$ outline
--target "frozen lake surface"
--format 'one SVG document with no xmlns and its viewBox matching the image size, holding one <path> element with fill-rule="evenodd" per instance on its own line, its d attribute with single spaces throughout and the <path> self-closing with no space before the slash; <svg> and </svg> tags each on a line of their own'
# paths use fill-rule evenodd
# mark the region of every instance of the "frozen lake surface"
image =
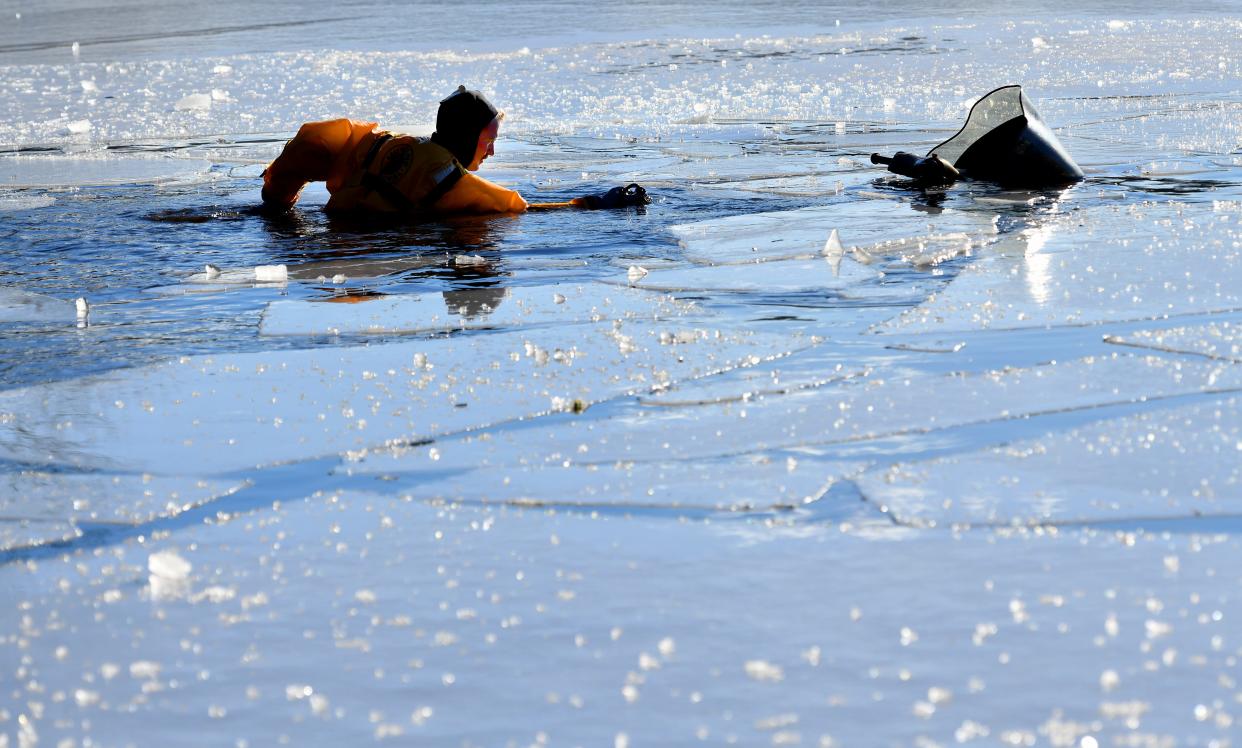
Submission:
<svg viewBox="0 0 1242 748">
<path fill-rule="evenodd" d="M 181 745 L 871 745 L 1224 746 L 1236 743 L 1242 592 L 1242 9 L 1235 3 L 1104 2 L 1076 11 L 982 3 L 886 4 L 874 13 L 835 3 L 624 4 L 591 10 L 556 3 L 136 4 L 119 10 L 60 0 L 0 12 L 0 594 L 0 746 Z M 558 200 L 637 180 L 656 198 L 646 209 L 382 225 L 326 217 L 322 185 L 280 220 L 254 214 L 260 171 L 302 121 L 347 114 L 418 134 L 430 131 L 436 102 L 461 82 L 486 91 L 509 116 L 484 174 L 537 200 Z M 979 95 L 1018 82 L 1088 176 L 1068 190 L 1014 191 L 974 182 L 923 190 L 868 163 L 870 152 L 925 151 L 954 133 Z"/>
</svg>

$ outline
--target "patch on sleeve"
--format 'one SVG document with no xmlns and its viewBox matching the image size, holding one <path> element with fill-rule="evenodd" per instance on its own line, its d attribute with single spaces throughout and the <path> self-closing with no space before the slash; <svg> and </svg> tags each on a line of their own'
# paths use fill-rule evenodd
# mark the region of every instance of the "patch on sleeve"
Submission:
<svg viewBox="0 0 1242 748">
<path fill-rule="evenodd" d="M 413 159 L 413 147 L 407 144 L 400 144 L 390 150 L 384 157 L 379 173 L 380 177 L 395 184 L 409 170 Z"/>
</svg>

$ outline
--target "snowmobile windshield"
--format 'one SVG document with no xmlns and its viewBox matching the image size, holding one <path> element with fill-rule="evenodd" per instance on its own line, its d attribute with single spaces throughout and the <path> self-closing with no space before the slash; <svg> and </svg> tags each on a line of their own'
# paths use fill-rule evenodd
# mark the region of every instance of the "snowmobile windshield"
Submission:
<svg viewBox="0 0 1242 748">
<path fill-rule="evenodd" d="M 1053 133 L 1043 122 L 1018 85 L 1012 85 L 996 89 L 986 95 L 973 106 L 965 124 L 957 134 L 930 151 L 928 155 L 938 155 L 971 179 L 993 181 L 1008 186 L 1039 187 L 1073 182 L 1083 179 L 1083 173 Z"/>
</svg>

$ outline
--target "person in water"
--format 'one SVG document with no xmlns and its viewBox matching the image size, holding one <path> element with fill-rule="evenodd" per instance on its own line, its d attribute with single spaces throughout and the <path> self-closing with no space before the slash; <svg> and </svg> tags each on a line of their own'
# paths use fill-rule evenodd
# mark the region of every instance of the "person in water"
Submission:
<svg viewBox="0 0 1242 748">
<path fill-rule="evenodd" d="M 520 213 L 530 208 L 608 208 L 649 203 L 646 193 L 638 184 L 615 188 L 602 195 L 581 197 L 566 202 L 530 204 L 519 194 L 473 174 L 493 152 L 503 115 L 481 93 L 461 87 L 439 103 L 435 132 L 428 138 L 398 135 L 377 129 L 378 124 L 344 119 L 305 123 L 263 174 L 262 200 L 268 209 L 285 210 L 297 202 L 301 191 L 309 181 L 325 181 L 331 197 L 324 209 L 336 212 L 350 211 L 424 216 L 429 215 Z"/>
<path fill-rule="evenodd" d="M 435 132 L 428 138 L 394 134 L 378 129 L 378 124 L 345 119 L 305 123 L 263 174 L 262 200 L 269 208 L 284 209 L 293 206 L 308 181 L 325 181 L 331 196 L 325 210 L 383 213 L 453 214 L 521 213 L 529 206 L 521 195 L 473 174 L 484 160 L 494 154 L 494 145 L 503 116 L 481 93 L 461 87 L 439 103 Z"/>
</svg>

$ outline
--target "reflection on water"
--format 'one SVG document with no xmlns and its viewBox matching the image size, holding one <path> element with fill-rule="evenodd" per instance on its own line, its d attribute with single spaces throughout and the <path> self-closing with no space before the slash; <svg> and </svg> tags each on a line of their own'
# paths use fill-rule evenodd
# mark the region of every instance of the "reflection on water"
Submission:
<svg viewBox="0 0 1242 748">
<path fill-rule="evenodd" d="M 1048 303 L 1050 296 L 1051 268 L 1052 256 L 1041 251 L 1052 235 L 1053 229 L 1046 226 L 1027 229 L 1023 233 L 1027 243 L 1023 257 L 1025 278 L 1031 298 L 1041 305 Z"/>
</svg>

